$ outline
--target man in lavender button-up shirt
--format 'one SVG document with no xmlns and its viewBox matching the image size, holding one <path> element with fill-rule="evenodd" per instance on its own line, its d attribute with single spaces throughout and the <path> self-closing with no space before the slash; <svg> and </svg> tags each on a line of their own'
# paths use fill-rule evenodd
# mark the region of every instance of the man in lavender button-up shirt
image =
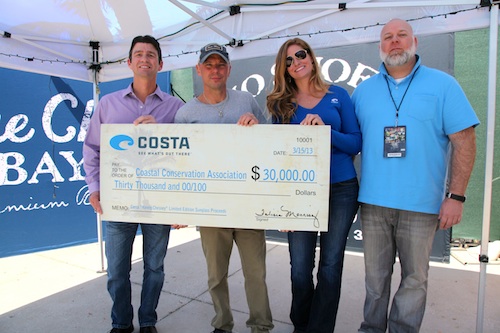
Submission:
<svg viewBox="0 0 500 333">
<path fill-rule="evenodd" d="M 128 88 L 103 96 L 94 111 L 83 147 L 84 166 L 90 197 L 90 202 L 96 213 L 101 214 L 99 177 L 100 157 L 100 129 L 102 123 L 132 123 L 136 125 L 152 123 L 172 123 L 178 109 L 182 106 L 183 102 L 162 91 L 156 84 L 157 73 L 161 70 L 163 64 L 160 45 L 156 39 L 150 36 L 136 36 L 132 42 L 127 63 L 134 74 L 133 81 Z M 112 326 L 110 333 L 130 333 L 134 331 L 133 322 L 134 311 L 131 302 L 131 289 L 130 278 L 132 246 L 139 224 L 143 235 L 143 252 L 144 272 L 140 306 L 138 312 L 138 319 L 141 333 L 157 333 L 155 326 L 157 319 L 156 309 L 164 280 L 164 259 L 166 254 L 171 226 L 140 223 L 110 222 L 106 223 L 105 249 L 108 266 L 108 290 L 113 302 L 111 314 Z"/>
</svg>

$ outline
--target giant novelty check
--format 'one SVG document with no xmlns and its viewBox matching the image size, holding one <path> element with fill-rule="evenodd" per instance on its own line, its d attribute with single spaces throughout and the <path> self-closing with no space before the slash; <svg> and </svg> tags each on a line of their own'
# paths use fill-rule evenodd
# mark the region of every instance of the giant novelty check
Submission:
<svg viewBox="0 0 500 333">
<path fill-rule="evenodd" d="M 260 229 L 274 229 L 327 231 L 329 210 L 330 126 L 258 125 L 247 127 L 229 124 L 151 124 L 134 126 L 130 124 L 104 124 L 101 129 L 100 174 L 101 202 L 103 210 L 102 219 L 110 221 L 192 225 Z"/>
</svg>

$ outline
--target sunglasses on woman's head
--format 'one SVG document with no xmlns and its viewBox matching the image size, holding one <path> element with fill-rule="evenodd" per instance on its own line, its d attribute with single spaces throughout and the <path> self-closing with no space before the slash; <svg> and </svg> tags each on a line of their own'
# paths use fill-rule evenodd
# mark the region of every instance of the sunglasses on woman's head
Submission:
<svg viewBox="0 0 500 333">
<path fill-rule="evenodd" d="M 294 55 L 296 59 L 302 60 L 306 58 L 307 54 L 307 51 L 303 49 L 298 51 L 294 54 Z M 288 56 L 286 59 L 286 66 L 287 68 L 291 66 L 293 62 L 293 60 L 292 56 Z"/>
</svg>

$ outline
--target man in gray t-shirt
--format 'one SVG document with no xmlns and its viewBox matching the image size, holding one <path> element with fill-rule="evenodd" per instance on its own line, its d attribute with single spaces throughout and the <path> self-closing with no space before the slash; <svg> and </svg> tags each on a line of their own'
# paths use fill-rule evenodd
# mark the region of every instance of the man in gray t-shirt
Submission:
<svg viewBox="0 0 500 333">
<path fill-rule="evenodd" d="M 201 242 L 207 265 L 209 291 L 214 305 L 215 315 L 211 323 L 214 328 L 213 333 L 231 332 L 234 325 L 229 299 L 229 293 L 227 280 L 229 263 L 234 241 L 238 247 L 245 279 L 245 288 L 249 312 L 249 318 L 246 323 L 253 333 L 267 333 L 274 327 L 270 308 L 266 280 L 266 252 L 265 231 L 261 230 L 230 228 L 200 227 Z M 229 57 L 225 47 L 217 44 L 208 44 L 201 49 L 199 62 L 196 66 L 197 73 L 203 80 L 203 92 L 180 108 L 175 117 L 175 123 L 226 123 L 247 126 L 260 123 L 269 123 L 270 117 L 263 111 L 250 93 L 227 89 L 226 84 L 231 68 Z"/>
</svg>

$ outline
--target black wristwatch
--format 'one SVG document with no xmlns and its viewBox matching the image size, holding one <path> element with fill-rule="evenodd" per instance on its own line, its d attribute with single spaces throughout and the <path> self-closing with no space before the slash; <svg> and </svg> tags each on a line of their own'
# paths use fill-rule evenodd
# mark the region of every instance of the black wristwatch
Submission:
<svg viewBox="0 0 500 333">
<path fill-rule="evenodd" d="M 465 202 L 466 198 L 467 197 L 455 194 L 448 192 L 446 194 L 447 199 L 448 198 L 453 199 L 461 202 Z"/>
</svg>

